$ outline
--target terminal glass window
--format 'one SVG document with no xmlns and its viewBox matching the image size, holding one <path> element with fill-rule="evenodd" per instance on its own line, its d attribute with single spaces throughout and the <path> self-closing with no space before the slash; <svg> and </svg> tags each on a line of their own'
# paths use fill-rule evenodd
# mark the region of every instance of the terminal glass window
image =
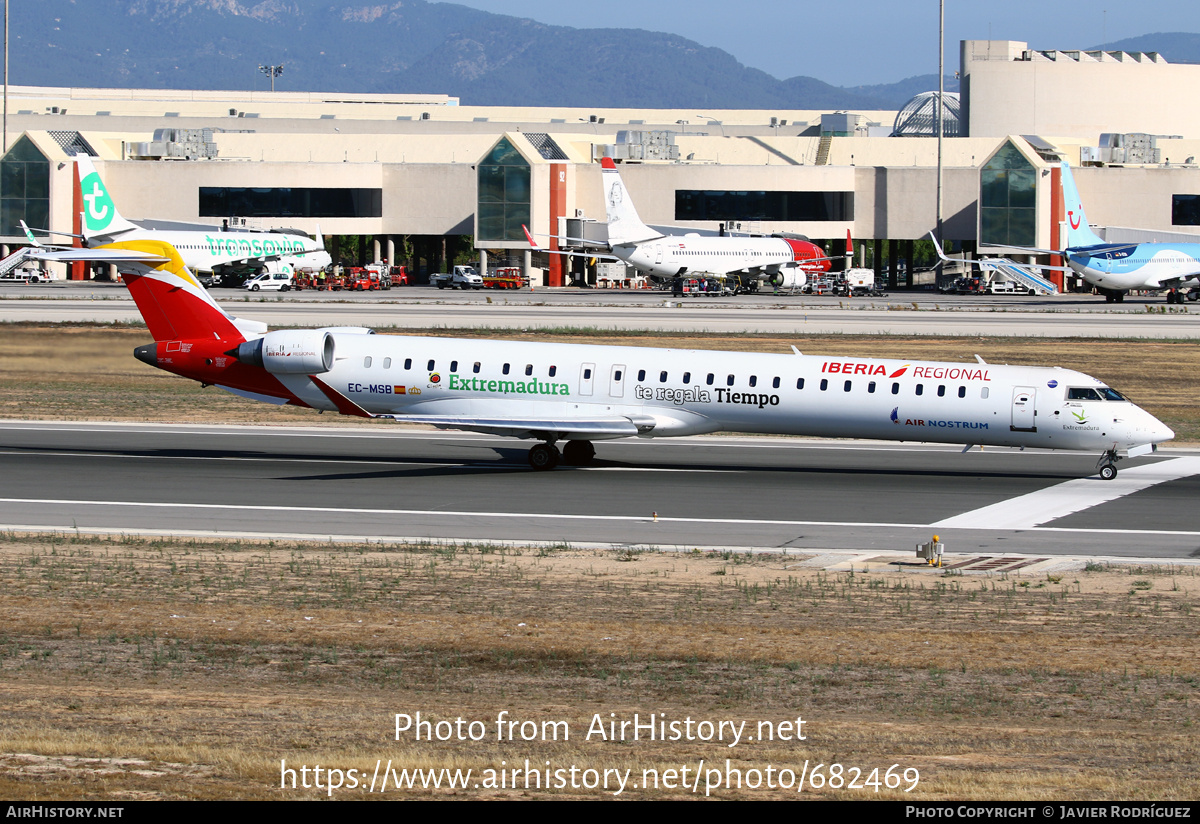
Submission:
<svg viewBox="0 0 1200 824">
<path fill-rule="evenodd" d="M 1006 245 L 1035 246 L 1036 193 L 1037 171 L 1011 142 L 1007 142 L 981 170 L 980 211 L 980 242 L 985 245 Z"/>
<path fill-rule="evenodd" d="M 241 187 L 199 187 L 199 213 L 202 217 L 323 218 L 376 218 L 382 216 L 382 190 L 369 188 L 318 188 L 296 187 L 255 188 Z"/>
<path fill-rule="evenodd" d="M 675 190 L 675 219 L 716 221 L 741 220 L 800 221 L 811 222 L 834 221 L 850 221 L 854 219 L 854 191 L 741 191 Z"/>
<path fill-rule="evenodd" d="M 1172 196 L 1172 225 L 1196 226 L 1200 224 L 1200 195 L 1188 194 L 1178 194 Z"/>
<path fill-rule="evenodd" d="M 507 139 L 503 137 L 478 165 L 477 238 L 481 240 L 524 240 L 523 226 L 530 224 L 531 180 L 530 165 Z"/>
<path fill-rule="evenodd" d="M 49 227 L 49 187 L 50 165 L 48 160 L 27 136 L 22 136 L 0 162 L 0 235 L 8 237 L 24 237 L 18 222 L 23 219 L 31 227 Z"/>
</svg>

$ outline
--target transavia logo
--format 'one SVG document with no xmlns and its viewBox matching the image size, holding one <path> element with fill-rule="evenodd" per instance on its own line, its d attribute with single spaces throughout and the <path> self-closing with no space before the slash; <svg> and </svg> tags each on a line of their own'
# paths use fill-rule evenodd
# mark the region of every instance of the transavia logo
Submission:
<svg viewBox="0 0 1200 824">
<path fill-rule="evenodd" d="M 1088 422 L 1086 412 L 1076 412 L 1072 410 L 1071 413 L 1074 418 L 1077 424 L 1085 424 Z"/>
<path fill-rule="evenodd" d="M 895 407 L 891 412 L 890 419 L 893 423 L 898 425 L 900 422 L 898 416 L 898 407 Z"/>
<path fill-rule="evenodd" d="M 81 183 L 81 195 L 85 204 L 83 212 L 87 228 L 92 231 L 101 231 L 109 225 L 115 212 L 115 208 L 110 197 L 104 188 L 98 174 L 92 172 Z"/>
</svg>

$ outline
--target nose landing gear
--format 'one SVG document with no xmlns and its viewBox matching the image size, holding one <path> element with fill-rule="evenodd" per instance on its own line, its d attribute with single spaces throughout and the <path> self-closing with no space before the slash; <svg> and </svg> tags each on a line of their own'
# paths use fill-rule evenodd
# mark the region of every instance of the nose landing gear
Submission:
<svg viewBox="0 0 1200 824">
<path fill-rule="evenodd" d="M 1117 475 L 1116 463 L 1119 459 L 1116 449 L 1109 449 L 1103 453 L 1097 463 L 1097 468 L 1100 478 L 1107 481 L 1115 479 Z"/>
</svg>

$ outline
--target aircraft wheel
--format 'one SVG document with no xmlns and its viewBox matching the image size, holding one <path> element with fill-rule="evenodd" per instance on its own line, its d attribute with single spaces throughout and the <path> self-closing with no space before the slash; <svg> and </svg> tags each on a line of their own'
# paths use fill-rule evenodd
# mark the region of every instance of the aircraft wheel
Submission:
<svg viewBox="0 0 1200 824">
<path fill-rule="evenodd" d="M 528 454 L 528 462 L 533 469 L 541 471 L 554 469 L 558 465 L 560 457 L 559 452 L 553 445 L 546 443 L 542 443 L 531 448 Z"/>
<path fill-rule="evenodd" d="M 595 449 L 590 441 L 582 440 L 571 440 L 566 443 L 562 451 L 563 463 L 572 466 L 585 466 L 591 464 L 595 455 Z"/>
<path fill-rule="evenodd" d="M 1110 463 L 1106 463 L 1101 466 L 1099 470 L 1099 475 L 1101 479 L 1107 481 L 1115 479 L 1117 475 L 1117 470 L 1116 466 Z"/>
</svg>

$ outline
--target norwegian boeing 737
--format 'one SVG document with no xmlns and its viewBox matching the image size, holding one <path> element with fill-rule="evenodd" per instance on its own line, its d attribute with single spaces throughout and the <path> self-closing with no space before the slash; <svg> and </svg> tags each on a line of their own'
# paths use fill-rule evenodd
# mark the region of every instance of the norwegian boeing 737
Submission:
<svg viewBox="0 0 1200 824">
<path fill-rule="evenodd" d="M 590 463 L 594 455 L 593 440 L 664 437 L 728 431 L 1095 451 L 1100 453 L 1099 476 L 1115 478 L 1117 458 L 1145 454 L 1174 435 L 1165 425 L 1095 378 L 1067 369 L 967 363 L 943 363 L 789 354 L 764 354 L 405 336 L 380 336 L 360 327 L 267 331 L 263 324 L 231 317 L 210 298 L 168 243 L 139 241 L 105 247 L 112 256 L 127 255 L 125 282 L 155 341 L 135 348 L 135 357 L 149 365 L 259 401 L 536 440 L 527 457 L 535 470 Z"/>
<path fill-rule="evenodd" d="M 609 245 L 617 257 L 639 270 L 661 279 L 682 275 L 712 275 L 723 276 L 740 273 L 765 280 L 776 288 L 798 288 L 804 286 L 808 275 L 827 272 L 830 268 L 830 259 L 821 248 L 806 240 L 780 237 L 705 237 L 698 234 L 666 235 L 642 223 L 612 158 L 602 158 L 602 178 L 608 224 Z"/>
<path fill-rule="evenodd" d="M 143 228 L 122 217 L 88 155 L 76 155 L 83 204 L 82 219 L 82 238 L 91 247 L 122 241 L 154 240 L 168 243 L 175 247 L 187 267 L 192 271 L 219 273 L 227 269 L 247 268 L 286 271 L 303 268 L 322 269 L 330 265 L 331 259 L 320 237 L 315 241 L 299 231 L 231 231 L 216 227 L 195 226 L 184 224 L 165 229 Z M 49 247 L 61 252 L 54 261 L 93 260 L 99 259 L 74 247 Z M 26 235 L 34 245 L 41 245 L 27 228 Z"/>
</svg>

